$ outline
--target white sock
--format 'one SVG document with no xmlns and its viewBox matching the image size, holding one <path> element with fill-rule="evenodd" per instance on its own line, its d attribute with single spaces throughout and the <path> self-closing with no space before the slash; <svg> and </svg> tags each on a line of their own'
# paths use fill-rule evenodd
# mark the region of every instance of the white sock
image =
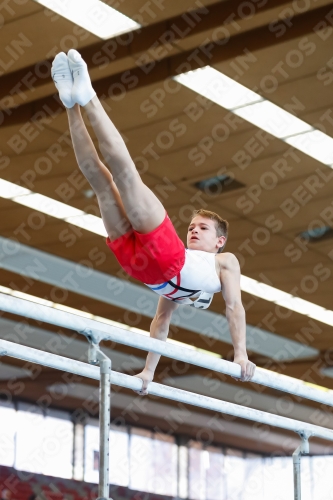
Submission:
<svg viewBox="0 0 333 500">
<path fill-rule="evenodd" d="M 51 69 L 51 75 L 56 87 L 59 92 L 60 99 L 66 108 L 72 108 L 76 102 L 72 98 L 73 77 L 69 66 L 67 57 L 64 52 L 60 52 L 60 53 L 56 55 L 53 61 Z"/>
<path fill-rule="evenodd" d="M 72 98 L 74 102 L 84 106 L 97 94 L 93 89 L 88 71 L 87 65 L 79 53 L 74 49 L 70 49 L 68 53 L 68 59 L 69 65 L 73 75 L 74 82 L 72 90 Z"/>
</svg>

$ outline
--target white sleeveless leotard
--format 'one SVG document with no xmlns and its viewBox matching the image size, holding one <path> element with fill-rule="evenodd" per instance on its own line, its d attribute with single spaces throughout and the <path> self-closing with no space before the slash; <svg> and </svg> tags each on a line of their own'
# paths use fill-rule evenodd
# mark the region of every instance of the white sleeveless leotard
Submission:
<svg viewBox="0 0 333 500">
<path fill-rule="evenodd" d="M 168 299 L 176 302 L 182 305 L 188 304 L 201 309 L 206 309 L 210 304 L 213 298 L 213 294 L 221 291 L 221 282 L 216 272 L 215 263 L 216 254 L 198 250 L 186 249 L 186 252 L 184 265 L 180 273 L 169 281 L 156 285 L 146 285 L 152 290 L 158 294 Z M 196 298 L 196 300 L 190 300 Z"/>
</svg>

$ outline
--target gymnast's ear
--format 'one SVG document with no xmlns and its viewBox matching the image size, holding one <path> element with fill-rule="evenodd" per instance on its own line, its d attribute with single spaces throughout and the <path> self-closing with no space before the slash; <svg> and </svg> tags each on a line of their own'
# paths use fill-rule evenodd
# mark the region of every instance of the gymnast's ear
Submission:
<svg viewBox="0 0 333 500">
<path fill-rule="evenodd" d="M 226 244 L 227 239 L 226 236 L 220 236 L 217 243 L 218 249 L 217 253 L 222 253 Z"/>
</svg>

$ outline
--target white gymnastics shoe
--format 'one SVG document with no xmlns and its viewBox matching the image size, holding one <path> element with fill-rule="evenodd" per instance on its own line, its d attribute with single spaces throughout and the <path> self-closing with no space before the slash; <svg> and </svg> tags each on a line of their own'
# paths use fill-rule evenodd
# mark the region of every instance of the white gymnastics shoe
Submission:
<svg viewBox="0 0 333 500">
<path fill-rule="evenodd" d="M 72 89 L 74 80 L 70 69 L 67 56 L 64 52 L 59 52 L 55 57 L 52 64 L 51 71 L 51 75 L 59 94 L 60 99 L 66 108 L 72 108 L 76 102 L 72 98 Z"/>
<path fill-rule="evenodd" d="M 87 64 L 82 58 L 81 54 L 73 48 L 68 51 L 68 60 L 70 69 L 71 69 L 74 81 L 72 89 L 72 100 L 82 106 L 84 106 L 97 94 L 93 89 L 88 71 Z"/>
</svg>

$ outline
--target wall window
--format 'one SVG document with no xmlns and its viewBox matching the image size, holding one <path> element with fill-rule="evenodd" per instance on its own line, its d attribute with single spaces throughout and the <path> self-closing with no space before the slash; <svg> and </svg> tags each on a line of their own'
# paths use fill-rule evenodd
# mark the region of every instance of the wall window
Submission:
<svg viewBox="0 0 333 500">
<path fill-rule="evenodd" d="M 243 495 L 246 500 L 267 500 L 264 496 L 264 462 L 263 458 L 257 455 L 247 454 L 244 462 L 245 466 L 245 477 Z"/>
<path fill-rule="evenodd" d="M 117 427 L 111 426 L 110 435 L 110 482 L 115 485 L 128 486 L 129 484 L 129 436 L 127 427 Z"/>
<path fill-rule="evenodd" d="M 94 483 L 98 483 L 99 479 L 98 467 L 99 459 L 99 432 L 98 421 L 89 421 L 89 424 L 86 425 L 84 431 L 84 481 Z"/>
<path fill-rule="evenodd" d="M 189 460 L 188 455 L 188 447 L 181 444 L 178 448 L 178 494 L 179 498 L 188 498 L 188 464 Z"/>
<path fill-rule="evenodd" d="M 266 458 L 264 461 L 265 465 L 264 476 L 264 494 L 265 498 L 269 498 L 272 500 L 278 500 L 282 499 L 287 500 L 292 500 L 294 491 L 293 482 L 293 472 L 292 457 L 275 457 L 273 458 Z"/>
<path fill-rule="evenodd" d="M 154 464 L 154 447 L 152 437 L 152 432 L 141 429 L 132 428 L 130 435 L 130 448 L 129 452 L 130 458 L 130 480 L 129 487 L 132 489 L 148 492 L 152 492 L 154 487 L 154 478 L 152 473 Z"/>
<path fill-rule="evenodd" d="M 245 472 L 246 468 L 243 453 L 235 450 L 228 449 L 226 450 L 225 461 L 226 487 L 227 491 L 227 499 L 231 498 L 234 500 L 244 500 L 242 498 L 245 479 Z"/>
<path fill-rule="evenodd" d="M 72 478 L 73 472 L 73 436 L 74 428 L 73 424 L 70 420 L 69 414 L 65 412 L 55 411 L 49 411 L 44 420 L 44 435 L 42 449 L 42 454 L 44 463 L 43 468 L 43 474 L 53 476 L 64 478 Z"/>
<path fill-rule="evenodd" d="M 73 477 L 75 480 L 84 481 L 84 425 L 80 423 L 76 423 L 74 427 L 75 436 L 74 437 L 74 470 Z"/>
<path fill-rule="evenodd" d="M 301 484 L 302 500 L 317 500 L 318 496 L 313 494 L 313 485 L 314 479 L 312 475 L 312 461 L 315 457 L 301 456 Z M 325 489 L 325 486 L 322 491 L 326 492 L 326 500 L 328 500 L 329 494 L 333 494 L 332 485 L 333 487 L 333 482 L 331 479 L 331 485 Z M 290 462 L 292 459 L 290 456 Z M 331 466 L 333 465 L 331 461 Z"/>
<path fill-rule="evenodd" d="M 153 442 L 154 469 L 153 478 L 154 476 L 153 492 L 157 494 L 170 496 L 174 497 L 177 496 L 177 446 L 174 441 L 174 438 L 170 436 L 162 434 L 155 434 Z"/>
<path fill-rule="evenodd" d="M 44 429 L 44 416 L 41 410 L 37 407 L 20 402 L 18 406 L 17 417 L 16 451 L 15 469 L 36 473 L 43 473 L 44 460 L 41 451 L 43 449 Z"/>
<path fill-rule="evenodd" d="M 153 433 L 147 430 L 132 428 L 130 435 L 130 480 L 129 484 L 131 489 L 172 496 L 177 496 L 177 446 L 174 441 L 173 437 L 166 435 Z"/>
<path fill-rule="evenodd" d="M 65 412 L 49 411 L 47 416 L 44 416 L 41 409 L 35 406 L 19 403 L 17 414 L 16 445 L 16 454 L 15 467 L 19 470 L 65 478 L 72 478 L 73 439 L 73 425 L 69 418 L 69 414 Z"/>
<path fill-rule="evenodd" d="M 224 498 L 226 490 L 225 486 L 224 467 L 224 457 L 221 450 L 219 448 L 211 447 L 204 449 L 200 442 L 190 441 L 189 444 L 189 498 L 196 500 L 220 500 Z"/>
<path fill-rule="evenodd" d="M 120 428 L 112 426 L 110 432 L 110 456 L 109 469 L 110 473 L 109 478 L 111 484 L 126 486 L 129 484 L 129 458 L 128 454 L 129 440 L 127 428 Z M 97 420 L 91 420 L 85 427 L 85 457 L 84 480 L 87 482 L 98 483 L 99 479 L 99 429 Z"/>
<path fill-rule="evenodd" d="M 9 403 L 1 403 L 0 408 L 0 420 L 1 424 L 0 429 L 0 465 L 13 466 L 15 461 L 15 438 L 17 425 L 16 420 L 17 416 L 16 411 L 13 405 Z"/>
<path fill-rule="evenodd" d="M 312 498 L 315 500 L 329 500 L 333 499 L 333 456 L 319 456 L 317 457 L 312 457 L 311 460 L 312 492 Z"/>
<path fill-rule="evenodd" d="M 225 498 L 226 496 L 225 471 L 224 473 L 224 456 L 221 449 L 212 447 L 208 447 L 206 450 L 206 499 L 209 500 L 220 500 Z"/>
<path fill-rule="evenodd" d="M 194 441 L 189 441 L 189 498 L 195 500 L 205 500 L 206 491 L 205 484 L 206 467 L 208 466 L 206 453 L 202 449 L 201 443 Z"/>
</svg>

